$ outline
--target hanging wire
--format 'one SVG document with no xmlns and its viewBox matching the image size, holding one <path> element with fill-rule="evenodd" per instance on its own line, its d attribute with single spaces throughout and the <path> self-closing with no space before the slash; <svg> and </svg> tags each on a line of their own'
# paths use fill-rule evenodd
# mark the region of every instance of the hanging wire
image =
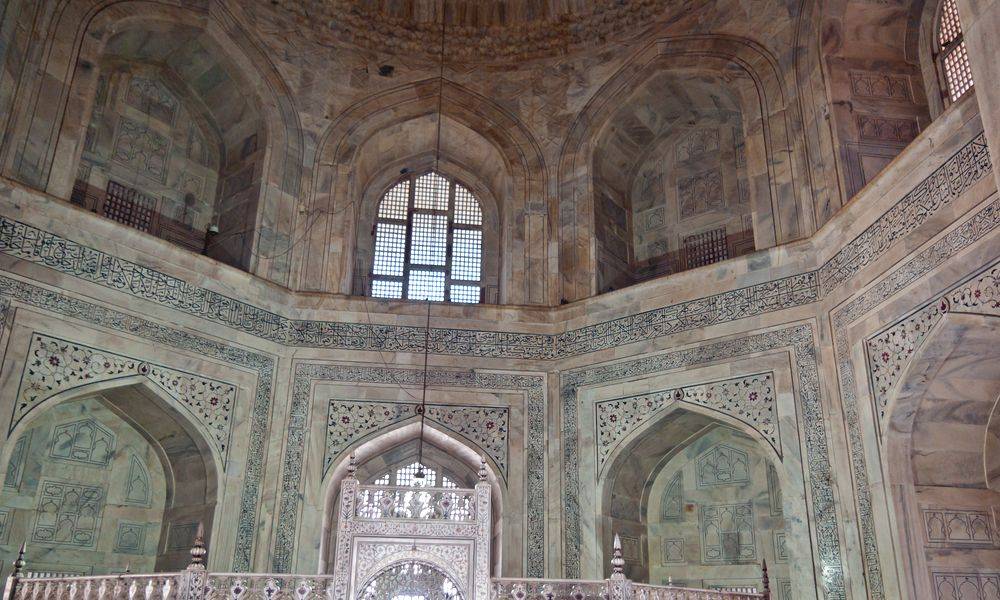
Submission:
<svg viewBox="0 0 1000 600">
<path fill-rule="evenodd" d="M 426 418 L 426 399 L 428 372 L 431 302 L 429 294 L 425 299 L 427 306 L 427 314 L 425 326 L 424 361 L 421 402 L 418 408 L 420 419 L 420 426 L 418 442 L 418 469 L 414 477 L 423 481 L 425 474 L 422 460 L 424 440 L 424 433 Z M 434 172 L 436 173 L 439 169 L 441 145 L 445 52 L 446 26 L 446 6 L 445 1 L 441 0 L 441 9 L 440 13 L 441 25 L 439 61 L 439 78 Z M 446 297 L 448 290 L 446 277 L 443 286 L 443 293 Z M 450 185 L 447 192 L 450 202 L 451 190 Z M 439 220 L 435 219 L 435 230 L 437 229 Z M 447 223 L 445 235 L 447 239 Z M 440 186 L 435 187 L 440 191 Z"/>
</svg>

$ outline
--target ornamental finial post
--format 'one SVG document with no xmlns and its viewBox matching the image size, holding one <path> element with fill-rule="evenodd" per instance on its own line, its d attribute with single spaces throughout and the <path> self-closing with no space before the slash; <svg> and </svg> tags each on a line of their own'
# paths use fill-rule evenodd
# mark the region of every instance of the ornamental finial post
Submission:
<svg viewBox="0 0 1000 600">
<path fill-rule="evenodd" d="M 481 462 L 480 467 L 478 473 L 479 481 L 487 481 L 488 472 L 487 469 L 487 464 L 485 456 L 481 454 Z"/>
<path fill-rule="evenodd" d="M 762 562 L 762 592 L 764 600 L 770 600 L 771 596 L 769 584 L 769 579 L 767 566 L 765 558 Z"/>
<path fill-rule="evenodd" d="M 623 556 L 621 543 L 619 535 L 615 533 L 613 543 L 613 550 L 611 562 L 611 567 L 612 571 L 611 578 L 613 580 L 622 580 L 625 578 L 624 571 L 625 562 Z"/>
<path fill-rule="evenodd" d="M 347 473 L 348 477 L 355 478 L 357 471 L 356 455 L 353 451 L 349 456 L 349 460 L 347 469 Z"/>
<path fill-rule="evenodd" d="M 18 582 L 22 577 L 24 572 L 25 562 L 26 542 L 22 542 L 17 557 L 12 563 L 12 571 L 6 580 L 3 598 L 7 600 L 14 600 L 18 594 Z"/>
<path fill-rule="evenodd" d="M 13 569 L 12 576 L 18 578 L 23 575 L 26 564 L 25 558 L 26 548 L 26 541 L 23 541 L 19 549 L 17 557 L 13 563 Z"/>
<path fill-rule="evenodd" d="M 207 553 L 208 552 L 204 542 L 204 527 L 203 522 L 199 522 L 198 526 L 192 547 L 189 552 L 192 557 L 187 570 L 203 570 L 207 567 L 205 565 Z"/>
</svg>

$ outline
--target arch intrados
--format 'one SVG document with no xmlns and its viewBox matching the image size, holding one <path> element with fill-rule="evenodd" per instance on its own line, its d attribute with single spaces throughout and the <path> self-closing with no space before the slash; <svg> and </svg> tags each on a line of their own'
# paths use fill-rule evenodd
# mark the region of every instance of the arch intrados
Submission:
<svg viewBox="0 0 1000 600">
<path fill-rule="evenodd" d="M 628 457 L 647 436 L 656 433 L 652 430 L 659 428 L 661 424 L 672 418 L 677 418 L 678 413 L 689 413 L 699 415 L 717 423 L 735 430 L 752 439 L 763 447 L 763 451 L 772 463 L 781 464 L 783 459 L 764 436 L 754 428 L 731 416 L 699 405 L 687 403 L 674 399 L 660 414 L 641 425 L 618 443 L 609 455 L 598 477 L 598 487 L 603 486 L 609 479 L 609 474 L 617 471 L 621 461 Z"/>
<path fill-rule="evenodd" d="M 54 40 L 48 54 L 65 63 L 67 85 L 62 87 L 59 102 L 62 118 L 56 121 L 51 135 L 60 137 L 65 127 L 85 127 L 92 110 L 92 101 L 79 105 L 67 102 L 68 96 L 93 99 L 96 89 L 99 63 L 109 39 L 124 30 L 139 27 L 188 27 L 196 30 L 219 49 L 221 55 L 234 66 L 228 73 L 253 91 L 267 141 L 264 145 L 263 173 L 269 173 L 275 168 L 288 168 L 287 161 L 274 162 L 272 155 L 279 156 L 296 147 L 301 155 L 304 144 L 297 113 L 291 103 L 292 94 L 268 57 L 240 28 L 225 7 L 214 3 L 211 11 L 142 0 L 109 0 L 90 7 L 82 17 L 70 10 L 63 10 L 52 26 L 50 39 Z M 56 142 L 50 151 L 58 161 L 76 163 L 82 150 L 82 144 L 72 149 Z M 69 192 L 76 170 L 66 168 L 65 181 L 58 181 L 54 193 Z"/>
<path fill-rule="evenodd" d="M 496 225 L 501 211 L 497 200 L 498 196 L 488 184 L 477 179 L 473 170 L 443 154 L 440 161 L 431 151 L 417 156 L 404 158 L 386 165 L 362 187 L 363 207 L 357 213 L 358 219 L 377 218 L 377 210 L 387 193 L 412 175 L 417 178 L 430 173 L 435 173 L 464 187 L 474 195 L 480 206 L 483 216 L 483 226 Z M 417 166 L 405 174 L 399 174 L 399 167 L 404 164 L 408 166 Z"/>
<path fill-rule="evenodd" d="M 451 584 L 460 592 L 462 600 L 468 597 L 466 587 L 458 582 L 452 567 L 445 560 L 435 556 L 412 553 L 411 557 L 399 557 L 395 555 L 391 556 L 380 564 L 376 564 L 373 569 L 374 573 L 356 589 L 358 594 L 362 593 L 367 587 L 387 571 L 405 564 L 418 564 L 433 569 L 448 579 Z"/>
<path fill-rule="evenodd" d="M 193 420 L 187 411 L 176 405 L 176 401 L 143 376 L 134 375 L 112 380 L 86 384 L 63 391 L 48 397 L 31 408 L 9 431 L 7 437 L 8 441 L 17 439 L 42 415 L 51 407 L 64 403 L 88 397 L 93 397 L 98 399 L 137 430 L 157 451 L 166 453 L 158 441 L 150 439 L 142 420 L 116 406 L 112 397 L 116 390 L 125 390 L 129 388 L 139 388 L 142 395 L 156 403 L 158 408 L 172 417 L 176 425 L 182 429 L 196 445 L 201 455 L 212 457 L 206 463 L 209 479 L 219 489 L 218 475 L 226 471 L 222 458 L 203 432 L 200 425 Z M 5 444 L 1 455 L 5 463 L 9 458 L 12 444 Z M 168 474 L 170 469 L 168 463 L 163 466 Z"/>
<path fill-rule="evenodd" d="M 349 165 L 354 159 L 357 149 L 363 146 L 379 130 L 437 112 L 436 88 L 432 94 L 426 89 L 439 81 L 435 78 L 401 86 L 367 97 L 342 111 L 320 140 L 319 163 L 325 165 Z M 508 167 L 526 173 L 544 169 L 544 160 L 540 149 L 529 132 L 519 120 L 488 99 L 446 79 L 442 88 L 443 94 L 442 113 L 477 133 L 496 147 L 509 163 Z M 481 126 L 484 120 L 489 124 L 485 127 Z"/>
</svg>

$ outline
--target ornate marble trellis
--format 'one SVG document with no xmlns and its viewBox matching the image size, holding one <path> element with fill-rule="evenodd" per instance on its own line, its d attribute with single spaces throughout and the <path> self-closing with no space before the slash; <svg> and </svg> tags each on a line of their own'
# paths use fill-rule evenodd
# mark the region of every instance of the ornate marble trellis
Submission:
<svg viewBox="0 0 1000 600">
<path fill-rule="evenodd" d="M 578 390 L 584 386 L 622 381 L 654 373 L 663 373 L 690 366 L 766 352 L 791 350 L 798 379 L 797 404 L 800 408 L 800 424 L 806 448 L 807 483 L 810 487 L 813 519 L 808 524 L 816 529 L 817 553 L 823 573 L 828 599 L 846 599 L 838 522 L 831 480 L 832 475 L 826 426 L 821 403 L 818 371 L 815 353 L 815 340 L 812 328 L 805 324 L 707 344 L 698 347 L 593 367 L 586 367 L 564 372 L 560 384 L 560 401 L 563 413 L 562 432 L 563 445 L 564 576 L 577 579 L 580 575 L 581 535 L 582 525 L 579 501 L 580 492 Z"/>
<path fill-rule="evenodd" d="M 328 382 L 402 385 L 418 387 L 423 381 L 423 370 L 415 369 L 306 363 L 298 363 L 294 370 L 285 455 L 283 459 L 281 490 L 278 508 L 278 520 L 272 565 L 274 572 L 286 572 L 291 568 L 301 496 L 302 472 L 306 445 L 306 430 L 310 414 L 312 383 L 319 381 Z M 526 569 L 529 577 L 544 577 L 545 477 L 545 376 L 482 371 L 457 371 L 433 369 L 427 372 L 427 385 L 436 388 L 444 387 L 497 390 L 516 390 L 525 392 L 526 444 L 525 461 L 526 527 Z"/>
<path fill-rule="evenodd" d="M 335 400 L 330 400 L 327 425 L 326 451 L 324 461 L 324 475 L 336 458 L 355 445 L 370 436 L 392 426 L 418 417 L 419 403 Z M 431 421 L 473 442 L 480 448 L 496 463 L 504 479 L 508 477 L 509 433 L 509 411 L 508 407 L 426 404 L 426 417 Z"/>
<path fill-rule="evenodd" d="M 177 405 L 190 414 L 202 425 L 219 452 L 224 465 L 227 460 L 238 387 L 232 384 L 204 377 L 78 343 L 41 334 L 33 333 L 22 373 L 9 432 L 33 410 L 50 397 L 84 385 L 109 381 L 134 376 L 141 376 L 155 384 L 176 401 Z"/>
<path fill-rule="evenodd" d="M 772 373 L 764 373 L 708 383 L 664 390 L 599 402 L 595 403 L 596 453 L 596 467 L 599 474 L 616 448 L 634 432 L 676 403 L 687 403 L 702 406 L 737 419 L 755 429 L 781 457 L 780 437 L 776 415 L 776 401 Z"/>
<path fill-rule="evenodd" d="M 866 458 L 864 454 L 863 436 L 857 397 L 853 363 L 848 338 L 848 328 L 882 303 L 896 295 L 928 273 L 944 264 L 947 260 L 994 232 L 1000 227 L 1000 198 L 987 205 L 920 252 L 901 267 L 894 270 L 868 289 L 832 313 L 832 321 L 842 408 L 846 424 L 853 479 L 853 493 L 857 506 L 863 560 L 869 597 L 875 600 L 885 600 L 885 592 L 878 547 Z"/>
<path fill-rule="evenodd" d="M 179 350 L 196 353 L 256 373 L 257 381 L 250 418 L 248 451 L 241 495 L 232 568 L 235 572 L 250 570 L 259 507 L 266 441 L 270 425 L 271 397 L 276 364 L 275 358 L 266 354 L 248 351 L 237 346 L 222 343 L 177 329 L 164 326 L 134 315 L 130 315 L 11 278 L 0 275 L 0 296 L 21 303 L 107 329 L 132 335 Z"/>
</svg>

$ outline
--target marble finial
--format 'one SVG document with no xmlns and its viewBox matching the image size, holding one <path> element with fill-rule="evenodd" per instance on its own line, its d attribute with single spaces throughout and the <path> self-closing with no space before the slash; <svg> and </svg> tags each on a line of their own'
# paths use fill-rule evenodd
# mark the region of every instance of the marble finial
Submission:
<svg viewBox="0 0 1000 600">
<path fill-rule="evenodd" d="M 611 561 L 612 573 L 611 579 L 624 579 L 624 566 L 625 562 L 623 556 L 621 543 L 619 535 L 617 533 L 614 535 L 613 548 L 613 552 Z"/>
<path fill-rule="evenodd" d="M 197 530 L 190 553 L 191 559 L 188 570 L 199 570 L 205 568 L 205 561 L 207 554 L 207 549 L 204 542 L 204 526 L 202 521 L 198 526 Z"/>
</svg>

